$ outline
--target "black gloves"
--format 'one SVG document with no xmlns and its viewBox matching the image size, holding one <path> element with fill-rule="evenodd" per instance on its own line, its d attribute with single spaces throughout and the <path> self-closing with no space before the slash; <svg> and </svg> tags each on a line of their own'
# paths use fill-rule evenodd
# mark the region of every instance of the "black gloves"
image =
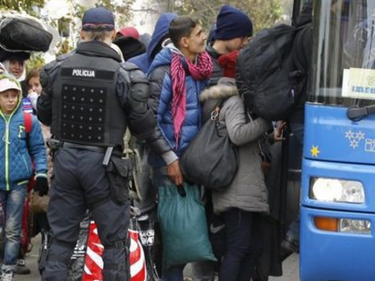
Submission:
<svg viewBox="0 0 375 281">
<path fill-rule="evenodd" d="M 49 190 L 48 181 L 46 177 L 36 177 L 35 185 L 34 188 L 34 192 L 38 192 L 40 196 L 44 196 L 48 194 L 48 188 Z"/>
</svg>

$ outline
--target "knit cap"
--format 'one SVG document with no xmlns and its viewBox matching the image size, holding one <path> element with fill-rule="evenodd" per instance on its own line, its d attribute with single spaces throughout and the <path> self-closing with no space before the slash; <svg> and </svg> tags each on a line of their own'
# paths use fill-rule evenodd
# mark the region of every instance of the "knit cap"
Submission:
<svg viewBox="0 0 375 281">
<path fill-rule="evenodd" d="M 230 40 L 236 38 L 243 37 L 252 36 L 253 28 L 252 23 L 249 17 L 243 12 L 229 5 L 223 5 L 217 17 L 216 24 L 216 29 L 214 39 L 225 40 Z"/>
</svg>

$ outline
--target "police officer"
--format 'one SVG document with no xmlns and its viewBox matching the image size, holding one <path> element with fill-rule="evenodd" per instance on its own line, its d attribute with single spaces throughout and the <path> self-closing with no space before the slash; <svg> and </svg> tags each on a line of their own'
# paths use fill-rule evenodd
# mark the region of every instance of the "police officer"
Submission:
<svg viewBox="0 0 375 281">
<path fill-rule="evenodd" d="M 124 186 L 129 168 L 128 163 L 115 155 L 123 150 L 123 138 L 127 125 L 135 136 L 146 140 L 154 151 L 162 157 L 172 170 L 177 160 L 157 128 L 154 115 L 147 105 L 148 93 L 148 82 L 145 77 L 135 65 L 121 62 L 120 56 L 110 46 L 115 34 L 114 18 L 111 12 L 103 8 L 93 8 L 84 13 L 80 36 L 82 41 L 74 52 L 45 66 L 42 72 L 41 79 L 43 90 L 37 105 L 38 117 L 41 122 L 51 126 L 54 148 L 54 176 L 52 180 L 48 217 L 52 232 L 52 239 L 45 263 L 42 267 L 42 280 L 68 281 L 68 266 L 79 232 L 79 224 L 85 214 L 86 208 L 90 209 L 98 228 L 99 236 L 104 247 L 103 259 L 104 263 L 103 274 L 104 280 L 130 280 L 127 259 L 126 239 L 129 220 L 129 202 L 127 190 Z"/>
</svg>

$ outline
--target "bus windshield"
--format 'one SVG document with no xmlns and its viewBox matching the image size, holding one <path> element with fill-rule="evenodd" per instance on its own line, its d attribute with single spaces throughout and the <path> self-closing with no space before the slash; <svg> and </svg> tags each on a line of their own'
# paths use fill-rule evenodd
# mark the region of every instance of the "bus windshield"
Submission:
<svg viewBox="0 0 375 281">
<path fill-rule="evenodd" d="M 325 0 L 323 1 L 314 1 L 313 30 L 314 35 L 312 65 L 310 81 L 309 101 L 323 104 L 340 106 L 363 105 L 375 104 L 375 1 L 371 0 Z"/>
</svg>

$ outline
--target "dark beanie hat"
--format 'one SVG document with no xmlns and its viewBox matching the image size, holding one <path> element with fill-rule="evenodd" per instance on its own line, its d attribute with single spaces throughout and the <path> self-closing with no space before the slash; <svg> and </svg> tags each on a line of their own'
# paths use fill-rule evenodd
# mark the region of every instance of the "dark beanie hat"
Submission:
<svg viewBox="0 0 375 281">
<path fill-rule="evenodd" d="M 125 60 L 125 61 L 128 60 L 133 57 L 137 56 L 146 52 L 146 48 L 144 44 L 140 41 L 132 37 L 121 37 L 117 39 L 112 42 L 117 45 L 120 49 L 122 53 Z"/>
<path fill-rule="evenodd" d="M 249 17 L 243 12 L 229 5 L 223 5 L 217 17 L 216 25 L 216 29 L 214 39 L 225 40 L 230 40 L 236 38 L 248 36 L 252 36 L 253 28 L 252 23 Z"/>
</svg>

